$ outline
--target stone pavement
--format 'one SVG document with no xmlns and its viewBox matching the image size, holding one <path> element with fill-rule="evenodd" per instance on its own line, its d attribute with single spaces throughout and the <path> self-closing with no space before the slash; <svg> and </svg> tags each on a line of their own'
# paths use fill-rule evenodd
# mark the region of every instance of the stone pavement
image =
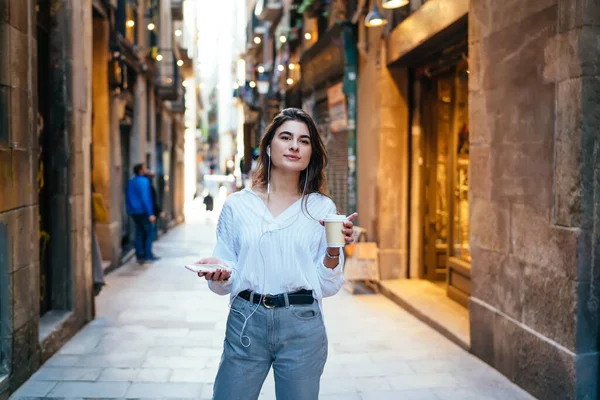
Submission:
<svg viewBox="0 0 600 400">
<path fill-rule="evenodd" d="M 131 262 L 107 276 L 108 285 L 97 298 L 97 319 L 86 326 L 19 389 L 11 398 L 131 398 L 142 399 L 191 398 L 210 399 L 223 343 L 228 300 L 209 291 L 204 281 L 185 269 L 183 265 L 209 254 L 214 244 L 215 216 L 207 217 L 198 209 L 200 203 L 194 203 L 186 225 L 181 226 L 166 234 L 154 247 L 164 257 L 155 265 L 141 267 Z M 388 300 L 380 295 L 351 295 L 342 290 L 337 296 L 324 300 L 325 320 L 329 336 L 329 356 L 321 384 L 321 399 L 362 400 L 411 399 L 425 400 L 476 399 L 504 400 L 532 398 L 496 371 L 458 347 Z M 274 399 L 274 383 L 271 373 L 263 386 L 261 399 Z"/>
</svg>

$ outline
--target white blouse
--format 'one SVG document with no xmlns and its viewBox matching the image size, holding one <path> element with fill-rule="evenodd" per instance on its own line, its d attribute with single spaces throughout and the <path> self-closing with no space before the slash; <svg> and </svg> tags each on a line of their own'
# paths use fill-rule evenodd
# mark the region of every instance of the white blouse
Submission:
<svg viewBox="0 0 600 400">
<path fill-rule="evenodd" d="M 248 289 L 261 294 L 276 294 L 304 289 L 313 290 L 313 295 L 317 300 L 336 294 L 343 284 L 343 252 L 341 252 L 338 266 L 333 269 L 326 268 L 323 262 L 327 247 L 324 227 L 317 222 L 329 214 L 337 214 L 336 207 L 332 200 L 325 196 L 315 193 L 308 195 L 307 204 L 308 216 L 300 199 L 274 218 L 261 198 L 249 188 L 231 195 L 226 199 L 217 224 L 217 243 L 212 255 L 222 260 L 233 270 L 230 278 L 226 281 L 208 281 L 211 291 L 221 295 L 230 294 L 232 298 L 242 291 Z"/>
</svg>

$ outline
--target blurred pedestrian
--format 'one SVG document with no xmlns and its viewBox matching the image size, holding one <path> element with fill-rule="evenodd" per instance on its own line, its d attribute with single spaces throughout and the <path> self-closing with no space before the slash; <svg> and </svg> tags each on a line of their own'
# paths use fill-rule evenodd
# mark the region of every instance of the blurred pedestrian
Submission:
<svg viewBox="0 0 600 400">
<path fill-rule="evenodd" d="M 160 204 L 158 197 L 157 191 L 154 184 L 154 179 L 155 175 L 153 171 L 147 169 L 145 174 L 148 179 L 150 183 L 151 194 L 153 205 L 154 214 L 157 219 L 153 225 L 153 239 L 156 240 L 160 226 L 161 220 L 164 220 L 165 214 Z M 156 260 L 161 259 L 157 255 L 153 253 L 153 259 Z"/>
<path fill-rule="evenodd" d="M 214 199 L 210 193 L 211 192 L 207 192 L 203 200 L 204 206 L 205 204 L 206 211 L 211 212 L 213 211 L 214 207 Z"/>
<path fill-rule="evenodd" d="M 137 262 L 141 264 L 148 263 L 152 263 L 155 259 L 152 250 L 154 224 L 156 220 L 150 182 L 146 176 L 146 169 L 144 164 L 136 164 L 133 169 L 135 175 L 129 180 L 126 190 L 126 204 L 127 212 L 132 218 L 135 224 L 136 228 L 135 247 Z"/>
</svg>

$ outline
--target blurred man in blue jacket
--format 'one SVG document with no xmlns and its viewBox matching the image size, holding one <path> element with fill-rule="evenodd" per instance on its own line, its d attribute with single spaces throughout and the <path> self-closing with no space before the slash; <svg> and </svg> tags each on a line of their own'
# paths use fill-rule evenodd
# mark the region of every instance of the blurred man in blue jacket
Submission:
<svg viewBox="0 0 600 400">
<path fill-rule="evenodd" d="M 127 213 L 131 216 L 135 223 L 136 228 L 135 249 L 138 263 L 151 263 L 156 259 L 152 253 L 153 233 L 153 225 L 156 220 L 154 213 L 154 204 L 152 199 L 150 182 L 145 175 L 146 171 L 144 164 L 136 164 L 133 169 L 135 175 L 128 183 L 126 191 L 126 201 Z"/>
</svg>

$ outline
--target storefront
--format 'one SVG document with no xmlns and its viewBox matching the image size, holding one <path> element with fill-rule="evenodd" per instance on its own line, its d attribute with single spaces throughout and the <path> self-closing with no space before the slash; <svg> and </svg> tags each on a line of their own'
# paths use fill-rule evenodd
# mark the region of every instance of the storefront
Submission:
<svg viewBox="0 0 600 400">
<path fill-rule="evenodd" d="M 399 12 L 390 17 L 383 47 L 374 38 L 382 36 L 371 28 L 360 28 L 358 46 L 360 54 L 358 88 L 358 177 L 360 226 L 366 229 L 368 240 L 378 244 L 379 287 L 384 294 L 405 307 L 462 347 L 470 348 L 469 298 L 471 294 L 471 263 L 469 239 L 469 103 L 468 1 L 431 0 L 418 7 L 414 7 L 411 14 Z"/>
<path fill-rule="evenodd" d="M 598 170 L 598 138 L 592 111 L 598 104 L 593 80 L 580 74 L 587 61 L 576 57 L 572 69 L 554 68 L 577 51 L 571 46 L 552 46 L 571 37 L 580 48 L 593 48 L 594 36 L 586 32 L 585 21 L 570 17 L 598 13 L 598 4 L 580 4 L 568 9 L 551 4 L 532 9 L 518 9 L 505 2 L 454 0 L 412 0 L 399 20 L 387 13 L 387 28 L 372 28 L 360 38 L 358 152 L 361 225 L 366 227 L 379 248 L 380 290 L 416 316 L 493 367 L 537 398 L 596 398 L 598 393 L 598 279 L 587 280 L 594 269 L 596 239 L 598 182 L 590 178 L 591 171 Z"/>
<path fill-rule="evenodd" d="M 445 43 L 437 51 L 429 52 L 418 67 L 411 67 L 411 132 L 411 161 L 410 213 L 416 217 L 411 219 L 411 231 L 420 232 L 412 235 L 413 244 L 409 257 L 416 263 L 420 263 L 419 277 L 432 281 L 445 289 L 449 297 L 467 307 L 470 293 L 469 206 L 469 131 L 468 108 L 468 63 L 467 32 L 465 27 L 458 31 L 449 45 Z"/>
</svg>

